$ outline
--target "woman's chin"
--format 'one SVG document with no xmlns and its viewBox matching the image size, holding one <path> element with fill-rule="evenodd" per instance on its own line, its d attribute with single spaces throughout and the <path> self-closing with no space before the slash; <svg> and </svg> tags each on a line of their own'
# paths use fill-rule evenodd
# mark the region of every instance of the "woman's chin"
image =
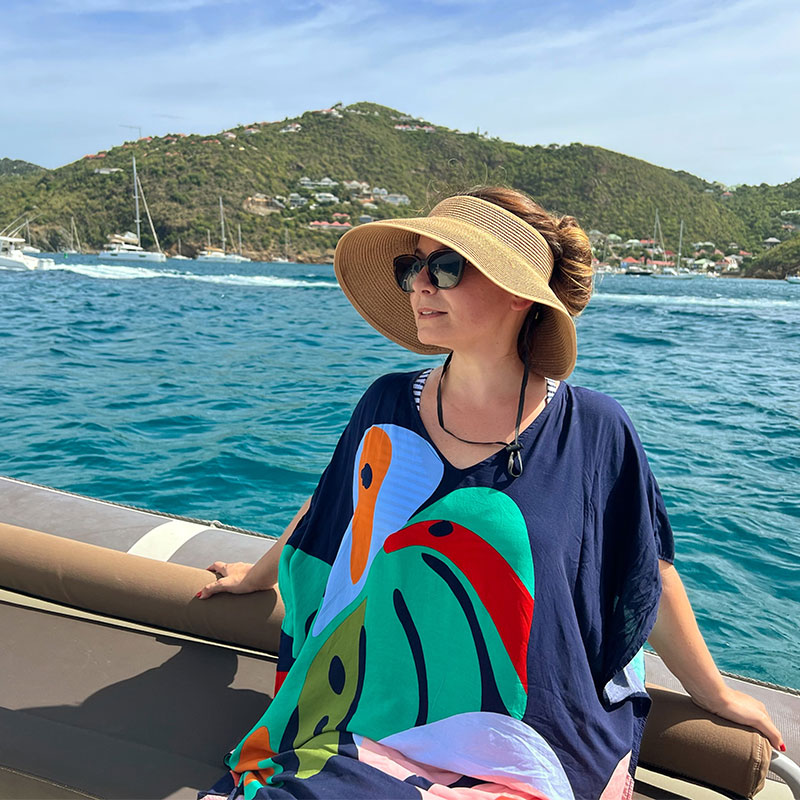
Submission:
<svg viewBox="0 0 800 800">
<path fill-rule="evenodd" d="M 428 330 L 421 330 L 418 326 L 417 333 L 417 337 L 420 343 L 427 346 L 439 347 L 445 349 L 451 349 L 449 344 L 441 334 L 437 335 L 434 331 Z"/>
</svg>

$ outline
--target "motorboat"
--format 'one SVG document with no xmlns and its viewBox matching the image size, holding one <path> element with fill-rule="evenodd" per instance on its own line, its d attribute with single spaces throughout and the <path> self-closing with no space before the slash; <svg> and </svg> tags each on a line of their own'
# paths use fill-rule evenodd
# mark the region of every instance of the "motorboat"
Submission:
<svg viewBox="0 0 800 800">
<path fill-rule="evenodd" d="M 104 259 L 115 261 L 156 263 L 162 263 L 166 261 L 166 256 L 161 250 L 156 232 L 149 211 L 141 182 L 137 174 L 135 157 L 133 157 L 133 176 L 135 217 L 136 233 L 128 231 L 123 234 L 113 234 L 107 237 L 109 241 L 105 248 L 99 255 Z M 156 247 L 156 251 L 145 250 L 141 245 L 141 225 L 139 205 L 140 194 L 143 203 L 150 228 Z"/>
<path fill-rule="evenodd" d="M 792 283 L 800 284 L 800 274 L 795 274 L 797 275 L 788 275 L 785 277 L 785 281 Z"/>
<path fill-rule="evenodd" d="M 34 270 L 52 267 L 56 264 L 52 258 L 41 258 L 26 251 L 24 247 L 19 247 L 26 242 L 24 238 L 12 235 L 0 235 L 0 267 L 5 268 Z"/>
<path fill-rule="evenodd" d="M 276 540 L 220 523 L 147 511 L 0 476 L 0 622 L 3 632 L 0 666 L 0 794 L 2 800 L 29 798 L 194 798 L 197 790 L 210 788 L 224 771 L 221 759 L 257 721 L 272 696 L 283 607 L 275 590 L 242 595 L 222 594 L 201 602 L 194 596 L 210 579 L 206 566 L 216 560 L 254 562 Z M 762 700 L 785 737 L 788 754 L 774 753 L 762 735 L 711 715 L 695 706 L 655 654 L 647 654 L 648 688 L 654 703 L 643 738 L 634 796 L 635 800 L 692 800 L 747 797 L 769 800 L 800 798 L 800 769 L 790 758 L 800 752 L 800 692 L 730 675 L 725 680 Z"/>
</svg>

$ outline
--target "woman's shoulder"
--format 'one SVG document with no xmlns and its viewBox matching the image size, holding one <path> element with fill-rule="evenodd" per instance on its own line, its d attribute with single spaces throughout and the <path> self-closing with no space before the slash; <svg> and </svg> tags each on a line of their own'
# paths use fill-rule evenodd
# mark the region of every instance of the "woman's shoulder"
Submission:
<svg viewBox="0 0 800 800">
<path fill-rule="evenodd" d="M 420 374 L 420 370 L 406 372 L 398 372 L 385 374 L 375 379 L 366 389 L 359 400 L 354 413 L 357 415 L 366 413 L 371 417 L 377 412 L 379 416 L 382 410 L 390 407 L 396 409 L 399 401 L 411 397 L 411 388 L 415 377 Z"/>
<path fill-rule="evenodd" d="M 608 441 L 613 440 L 620 441 L 629 439 L 638 440 L 634 425 L 625 409 L 619 401 L 603 392 L 576 385 L 564 383 L 563 388 L 569 424 L 581 430 L 584 434 L 596 439 Z"/>
<path fill-rule="evenodd" d="M 611 421 L 623 421 L 630 422 L 627 413 L 619 401 L 612 397 L 600 391 L 562 381 L 564 390 L 567 397 L 567 402 L 572 406 L 573 412 L 597 419 L 603 419 Z"/>
<path fill-rule="evenodd" d="M 373 381 L 368 387 L 364 393 L 363 398 L 376 399 L 387 395 L 394 396 L 399 392 L 404 390 L 408 390 L 414 379 L 424 370 L 415 370 L 413 371 L 388 373 L 380 376 Z"/>
</svg>

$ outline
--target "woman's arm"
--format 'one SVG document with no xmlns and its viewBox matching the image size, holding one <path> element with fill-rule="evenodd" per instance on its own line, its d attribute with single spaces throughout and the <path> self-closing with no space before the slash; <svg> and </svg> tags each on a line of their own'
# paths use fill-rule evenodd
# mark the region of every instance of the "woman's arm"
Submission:
<svg viewBox="0 0 800 800">
<path fill-rule="evenodd" d="M 206 569 L 219 573 L 222 577 L 205 586 L 197 595 L 201 600 L 220 592 L 247 593 L 262 590 L 272 589 L 277 584 L 279 560 L 283 547 L 310 506 L 311 498 L 308 498 L 283 533 L 266 553 L 255 564 L 215 562 Z"/>
<path fill-rule="evenodd" d="M 662 583 L 662 594 L 656 623 L 648 640 L 669 669 L 681 683 L 697 705 L 721 717 L 755 728 L 765 735 L 774 748 L 786 751 L 782 737 L 760 701 L 728 687 L 723 680 L 702 637 L 680 576 L 674 566 L 664 561 L 659 561 Z"/>
</svg>

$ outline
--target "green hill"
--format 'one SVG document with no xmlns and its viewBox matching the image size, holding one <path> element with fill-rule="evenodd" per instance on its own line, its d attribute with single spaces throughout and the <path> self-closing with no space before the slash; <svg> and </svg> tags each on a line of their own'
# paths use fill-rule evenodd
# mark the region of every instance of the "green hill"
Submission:
<svg viewBox="0 0 800 800">
<path fill-rule="evenodd" d="M 0 158 L 0 177 L 25 175 L 42 172 L 44 168 L 26 161 L 20 160 L 15 160 L 7 158 Z"/>
<path fill-rule="evenodd" d="M 797 234 L 790 239 L 769 249 L 753 260 L 746 271 L 749 277 L 768 278 L 783 278 L 790 274 L 800 274 L 800 234 Z"/>
<path fill-rule="evenodd" d="M 173 249 L 179 236 L 187 255 L 205 244 L 208 229 L 213 241 L 218 238 L 218 196 L 222 196 L 231 232 L 240 224 L 246 251 L 264 255 L 281 251 L 285 227 L 295 253 L 318 259 L 329 257 L 337 237 L 335 233 L 308 230 L 310 220 L 333 220 L 333 213 L 348 213 L 354 223 L 364 209 L 344 192 L 340 182 L 353 179 L 409 196 L 410 205 L 397 208 L 385 202 L 366 212 L 376 218 L 416 214 L 429 208 L 442 193 L 480 183 L 502 183 L 526 190 L 550 210 L 575 215 L 584 226 L 628 238 L 650 237 L 657 207 L 668 247 L 676 249 L 680 218 L 686 221 L 685 241 L 712 240 L 755 249 L 764 237 L 757 193 L 748 190 L 723 200 L 701 179 L 587 144 L 524 146 L 437 126 L 433 132 L 395 129 L 395 125 L 427 125 L 379 104 L 358 103 L 331 114 L 308 112 L 294 119 L 233 129 L 226 135 L 153 138 L 113 147 L 103 157 L 85 158 L 54 170 L 38 171 L 4 183 L 0 192 L 0 226 L 28 210 L 37 215 L 31 226 L 37 243 L 54 250 L 65 245 L 70 217 L 74 216 L 82 241 L 93 249 L 101 248 L 108 234 L 134 228 L 130 156 L 134 155 L 162 248 Z M 298 191 L 300 177 L 318 179 L 327 176 L 337 181 L 341 203 L 259 215 L 245 210 L 245 200 L 257 193 L 270 197 Z M 769 221 L 790 195 L 780 195 L 764 213 Z M 279 132 L 289 121 L 301 125 L 299 133 Z M 143 232 L 143 245 L 151 246 L 150 232 Z M 95 170 L 119 170 L 106 175 Z"/>
</svg>

